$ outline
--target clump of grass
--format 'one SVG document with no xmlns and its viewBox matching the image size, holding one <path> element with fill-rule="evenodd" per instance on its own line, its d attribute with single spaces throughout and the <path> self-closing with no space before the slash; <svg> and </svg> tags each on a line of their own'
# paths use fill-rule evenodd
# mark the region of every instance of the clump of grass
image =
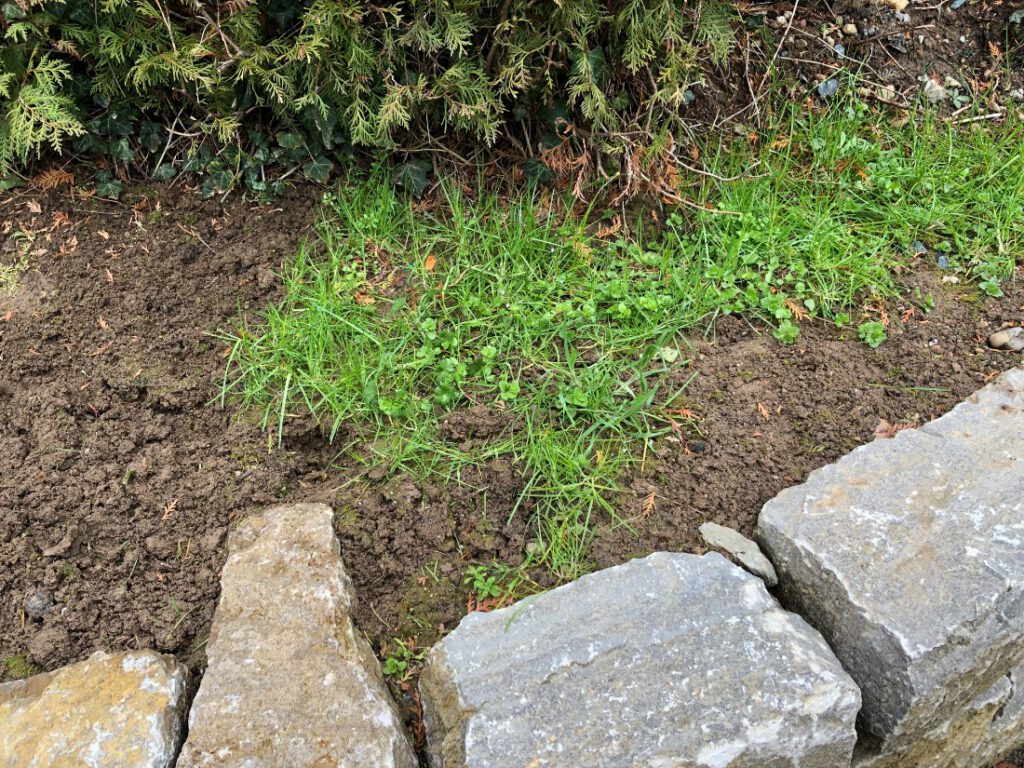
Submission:
<svg viewBox="0 0 1024 768">
<path fill-rule="evenodd" d="M 42 672 L 42 669 L 33 663 L 24 655 L 17 654 L 4 657 L 0 663 L 0 681 L 12 681 L 25 679 Z"/>
<path fill-rule="evenodd" d="M 975 279 L 988 294 L 999 296 L 999 284 L 1011 276 L 1024 244 L 1024 129 L 1014 117 L 1005 125 L 959 129 L 926 112 L 894 125 L 859 102 L 849 102 L 822 113 L 808 115 L 793 108 L 760 140 L 761 148 L 751 155 L 720 145 L 709 162 L 721 176 L 750 172 L 735 182 L 704 185 L 702 202 L 713 200 L 718 208 L 741 212 L 740 218 L 700 213 L 693 222 L 682 224 L 678 248 L 703 250 L 712 266 L 707 278 L 719 285 L 723 310 L 768 312 L 782 322 L 795 315 L 786 299 L 804 307 L 810 314 L 830 318 L 861 305 L 866 296 L 887 297 L 894 292 L 893 272 L 904 266 L 916 240 L 932 254 L 945 253 L 949 267 Z"/>
<path fill-rule="evenodd" d="M 281 431 L 287 418 L 309 412 L 335 437 L 343 424 L 352 424 L 392 467 L 456 482 L 465 466 L 505 455 L 517 460 L 527 486 L 513 513 L 528 511 L 535 520 L 544 562 L 563 578 L 575 578 L 586 566 L 586 550 L 596 516 L 615 518 L 616 480 L 647 444 L 669 430 L 666 411 L 681 392 L 664 388 L 684 362 L 682 333 L 703 327 L 719 313 L 743 313 L 771 324 L 781 342 L 794 342 L 807 318 L 874 323 L 860 308 L 896 294 L 895 271 L 907 265 L 912 240 L 946 252 L 951 265 L 992 292 L 1011 274 L 1024 237 L 1024 163 L 1019 126 L 1002 126 L 983 133 L 959 132 L 932 119 L 896 128 L 852 103 L 811 117 L 795 111 L 751 148 L 720 147 L 704 154 L 716 177 L 699 188 L 700 208 L 672 215 L 658 235 L 606 242 L 588 234 L 587 223 L 543 204 L 530 193 L 509 201 L 486 193 L 472 200 L 451 186 L 436 213 L 417 213 L 378 176 L 350 184 L 324 200 L 324 215 L 313 237 L 284 269 L 285 299 L 236 332 L 222 393 L 263 409 L 265 426 Z M 448 411 L 480 403 L 508 413 L 508 428 L 481 447 L 466 451 L 442 439 L 438 425 Z"/>
<path fill-rule="evenodd" d="M 0 296 L 6 295 L 11 296 L 15 295 L 17 292 L 21 276 L 29 267 L 27 248 L 24 248 L 16 260 L 9 264 L 0 263 Z"/>
<path fill-rule="evenodd" d="M 660 345 L 674 335 L 676 323 L 664 311 L 703 313 L 680 302 L 686 286 L 663 287 L 664 270 L 638 264 L 636 247 L 595 248 L 581 226 L 562 216 L 545 215 L 529 197 L 507 204 L 493 195 L 470 203 L 457 191 L 449 190 L 444 216 L 420 217 L 386 185 L 374 180 L 327 197 L 317 241 L 303 247 L 284 273 L 286 300 L 262 315 L 258 329 L 242 329 L 236 337 L 224 391 L 265 407 L 265 423 L 280 430 L 291 413 L 310 412 L 324 420 L 333 437 L 344 421 L 355 421 L 371 434 L 393 467 L 456 478 L 465 465 L 506 454 L 517 459 L 528 479 L 525 499 L 539 520 L 551 567 L 569 578 L 579 573 L 594 512 L 615 513 L 607 497 L 631 446 L 660 435 L 666 428 L 653 409 L 664 365 L 652 364 Z M 438 424 L 445 411 L 479 402 L 510 413 L 508 429 L 484 448 L 469 454 L 439 438 Z"/>
</svg>

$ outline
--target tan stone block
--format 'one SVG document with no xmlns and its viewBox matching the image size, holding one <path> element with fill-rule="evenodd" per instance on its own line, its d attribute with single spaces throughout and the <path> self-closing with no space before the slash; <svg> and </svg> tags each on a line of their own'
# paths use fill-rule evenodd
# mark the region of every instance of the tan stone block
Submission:
<svg viewBox="0 0 1024 768">
<path fill-rule="evenodd" d="M 171 768 L 182 736 L 187 670 L 172 658 L 147 651 L 113 654 L 98 651 L 88 660 L 24 680 L 0 685 L 0 767 L 9 768 Z"/>
</svg>

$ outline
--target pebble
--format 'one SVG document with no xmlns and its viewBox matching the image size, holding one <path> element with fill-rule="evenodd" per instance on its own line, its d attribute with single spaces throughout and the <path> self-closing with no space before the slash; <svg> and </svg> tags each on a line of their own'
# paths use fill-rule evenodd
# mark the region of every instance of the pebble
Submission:
<svg viewBox="0 0 1024 768">
<path fill-rule="evenodd" d="M 843 25 L 842 30 L 843 34 L 847 36 L 856 36 L 860 33 L 856 24 L 851 22 Z"/>
<path fill-rule="evenodd" d="M 27 616 L 33 619 L 41 619 L 54 608 L 54 599 L 52 594 L 45 590 L 38 590 L 26 598 L 24 605 L 24 611 Z"/>
<path fill-rule="evenodd" d="M 943 101 L 947 98 L 947 89 L 930 78 L 924 82 L 923 93 L 928 101 L 934 104 Z"/>
<path fill-rule="evenodd" d="M 893 8 L 898 12 L 903 12 L 907 8 L 909 4 L 909 0 L 886 0 L 886 4 Z"/>
<path fill-rule="evenodd" d="M 528 555 L 540 555 L 543 551 L 543 546 L 538 540 L 531 540 L 526 543 L 525 548 L 525 553 Z"/>
<path fill-rule="evenodd" d="M 877 90 L 877 97 L 885 101 L 895 101 L 897 97 L 897 92 L 892 86 L 879 86 Z"/>
<path fill-rule="evenodd" d="M 748 571 L 762 579 L 769 588 L 778 585 L 778 577 L 772 563 L 763 553 L 758 544 L 731 528 L 707 520 L 699 527 L 699 531 L 707 546 L 725 551 L 736 562 Z"/>
<path fill-rule="evenodd" d="M 1024 328 L 1019 327 L 999 331 L 992 333 L 988 338 L 987 342 L 989 347 L 996 349 L 1007 349 L 1013 351 L 1019 351 L 1024 350 Z"/>
<path fill-rule="evenodd" d="M 839 80 L 833 77 L 819 84 L 817 90 L 820 97 L 823 101 L 826 101 L 832 97 L 835 96 L 839 89 Z"/>
</svg>

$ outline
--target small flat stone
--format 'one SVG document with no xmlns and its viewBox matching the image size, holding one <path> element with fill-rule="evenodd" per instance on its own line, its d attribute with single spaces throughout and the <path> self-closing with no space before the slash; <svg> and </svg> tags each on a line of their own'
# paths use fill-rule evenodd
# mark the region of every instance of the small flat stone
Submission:
<svg viewBox="0 0 1024 768">
<path fill-rule="evenodd" d="M 1010 330 L 1002 330 L 993 333 L 989 336 L 987 342 L 990 347 L 997 349 L 1001 349 L 1006 348 L 1014 337 Z"/>
<path fill-rule="evenodd" d="M 85 661 L 20 681 L 0 685 L 0 766 L 7 768 L 171 768 L 179 746 L 184 722 L 187 670 L 172 658 L 147 651 L 113 654 L 98 652 Z"/>
<path fill-rule="evenodd" d="M 768 588 L 778 585 L 778 578 L 772 563 L 763 553 L 756 543 L 733 529 L 708 521 L 700 526 L 699 531 L 708 546 L 725 552 L 736 562 L 750 572 L 763 580 Z"/>
<path fill-rule="evenodd" d="M 767 768 L 834 768 L 850 764 L 860 694 L 820 636 L 799 617 L 781 609 L 760 581 L 713 552 L 703 556 L 658 553 L 599 572 L 498 611 L 470 614 L 429 653 L 419 682 L 431 765 L 435 768 Z"/>
<path fill-rule="evenodd" d="M 1024 658 L 1024 369 L 1013 369 L 942 417 L 922 427 L 862 446 L 836 463 L 812 473 L 805 484 L 785 490 L 763 507 L 755 535 L 777 567 L 784 600 L 820 629 L 863 692 L 862 720 L 875 745 L 872 767 L 942 768 L 963 763 L 945 762 L 941 755 L 975 750 L 972 765 L 985 765 L 984 753 L 972 746 L 999 710 L 1007 676 Z"/>
<path fill-rule="evenodd" d="M 332 528 L 333 511 L 323 504 L 301 504 L 274 508 L 244 521 L 228 540 L 229 554 L 222 576 L 221 594 L 207 648 L 208 666 L 189 715 L 189 733 L 176 768 L 413 768 L 417 764 L 397 711 L 385 687 L 377 659 L 350 619 L 353 596 Z"/>
</svg>

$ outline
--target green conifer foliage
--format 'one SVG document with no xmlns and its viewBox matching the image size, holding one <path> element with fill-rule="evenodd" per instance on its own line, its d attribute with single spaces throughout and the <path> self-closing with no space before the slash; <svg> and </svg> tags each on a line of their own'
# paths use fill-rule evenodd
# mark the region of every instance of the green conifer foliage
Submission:
<svg viewBox="0 0 1024 768">
<path fill-rule="evenodd" d="M 625 136 L 661 136 L 677 127 L 704 67 L 726 64 L 735 16 L 727 5 L 679 0 L 410 0 L 380 4 L 349 0 L 10 0 L 0 7 L 0 171 L 5 172 L 78 136 L 83 150 L 103 144 L 116 158 L 129 145 L 161 144 L 156 134 L 140 137 L 139 126 L 153 124 L 220 145 L 245 140 L 245 128 L 299 133 L 311 159 L 342 146 L 396 147 L 462 140 L 492 144 L 506 134 L 535 144 L 557 132 L 559 116 L 595 146 L 620 153 Z"/>
</svg>

